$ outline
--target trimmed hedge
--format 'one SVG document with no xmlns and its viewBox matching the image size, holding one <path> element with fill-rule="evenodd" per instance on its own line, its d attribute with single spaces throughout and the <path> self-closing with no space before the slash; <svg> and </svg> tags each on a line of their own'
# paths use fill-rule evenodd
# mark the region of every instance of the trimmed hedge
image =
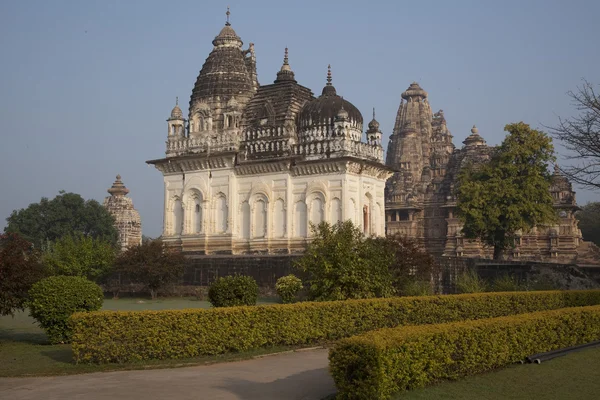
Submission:
<svg viewBox="0 0 600 400">
<path fill-rule="evenodd" d="M 222 277 L 214 281 L 210 286 L 208 292 L 208 298 L 213 307 L 222 307 L 241 306 L 245 305 L 250 306 L 256 304 L 258 297 L 258 286 L 254 278 L 250 276 L 237 275 Z"/>
<path fill-rule="evenodd" d="M 191 357 L 241 351 L 269 346 L 311 344 L 348 337 L 375 329 L 404 325 L 427 324 L 494 317 L 568 307 L 600 304 L 600 289 L 591 291 L 490 293 L 418 297 L 403 297 L 325 302 L 310 302 L 276 305 L 207 309 L 124 312 L 105 311 L 92 313 L 79 313 L 72 316 L 74 327 L 72 348 L 76 362 L 126 362 L 141 360 Z"/>
<path fill-rule="evenodd" d="M 600 339 L 600 306 L 570 308 L 488 319 L 422 326 L 413 326 L 384 329 L 341 340 L 329 352 L 330 370 L 338 390 L 338 399 L 388 399 L 397 392 L 421 387 L 440 380 L 455 379 L 515 363 L 530 355 L 594 341 Z"/>
</svg>

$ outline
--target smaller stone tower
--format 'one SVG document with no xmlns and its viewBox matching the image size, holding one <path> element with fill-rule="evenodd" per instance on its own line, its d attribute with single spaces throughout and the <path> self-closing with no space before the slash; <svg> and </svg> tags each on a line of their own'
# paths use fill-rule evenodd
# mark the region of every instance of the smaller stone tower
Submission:
<svg viewBox="0 0 600 400">
<path fill-rule="evenodd" d="M 142 241 L 142 236 L 141 219 L 138 211 L 134 208 L 133 203 L 131 198 L 125 197 L 129 192 L 121 180 L 121 176 L 117 175 L 112 187 L 107 190 L 110 196 L 106 197 L 103 204 L 109 213 L 115 217 L 115 227 L 118 231 L 119 235 L 119 245 L 122 251 L 131 246 L 140 245 Z"/>
</svg>

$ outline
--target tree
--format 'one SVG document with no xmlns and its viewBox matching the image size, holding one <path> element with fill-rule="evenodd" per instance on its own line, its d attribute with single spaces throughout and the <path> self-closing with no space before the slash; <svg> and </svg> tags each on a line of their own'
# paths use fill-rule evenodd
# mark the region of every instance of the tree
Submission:
<svg viewBox="0 0 600 400">
<path fill-rule="evenodd" d="M 36 248 L 41 249 L 47 246 L 49 242 L 53 242 L 67 235 L 76 235 L 80 234 L 95 238 L 102 238 L 116 244 L 119 235 L 114 225 L 114 218 L 104 207 L 94 200 L 84 200 L 79 194 L 61 192 L 54 199 L 42 198 L 40 202 L 30 204 L 27 208 L 13 211 L 7 219 L 8 224 L 6 228 L 6 232 L 18 233 L 33 244 Z"/>
<path fill-rule="evenodd" d="M 144 284 L 150 292 L 153 299 L 157 297 L 158 291 L 175 282 L 183 275 L 185 262 L 185 258 L 181 253 L 170 248 L 160 240 L 153 240 L 129 248 L 118 256 L 115 263 L 115 271 L 124 275 L 136 282 Z"/>
<path fill-rule="evenodd" d="M 589 203 L 582 207 L 580 211 L 576 213 L 576 217 L 579 221 L 579 227 L 582 233 L 583 239 L 590 241 L 600 246 L 600 202 L 592 202 L 594 203 Z"/>
<path fill-rule="evenodd" d="M 578 163 L 574 165 L 561 168 L 562 173 L 572 181 L 587 188 L 600 189 L 600 96 L 596 93 L 592 84 L 584 80 L 583 86 L 577 88 L 577 92 L 569 91 L 568 95 L 572 100 L 573 105 L 581 114 L 571 118 L 559 118 L 558 126 L 550 127 L 552 135 L 562 143 L 571 153 L 565 157 Z"/>
<path fill-rule="evenodd" d="M 553 201 L 549 191 L 551 176 L 549 172 L 549 163 L 554 161 L 552 140 L 545 134 L 522 122 L 506 125 L 505 131 L 510 132 L 503 142 L 495 151 L 488 163 L 481 165 L 467 165 L 459 171 L 457 193 L 457 208 L 464 225 L 462 231 L 465 237 L 480 240 L 494 249 L 494 259 L 501 259 L 505 250 L 514 246 L 519 231 L 528 231 L 535 226 L 551 222 L 556 219 L 556 213 L 553 207 Z"/>
<path fill-rule="evenodd" d="M 116 247 L 111 243 L 103 239 L 86 236 L 80 234 L 76 236 L 66 235 L 51 244 L 49 248 L 45 253 L 43 257 L 43 261 L 53 275 L 60 275 L 85 277 L 93 281 L 97 281 L 107 276 L 112 272 L 116 255 Z"/>
<path fill-rule="evenodd" d="M 373 239 L 380 242 L 386 248 L 386 252 L 393 254 L 393 260 L 389 267 L 392 273 L 394 286 L 399 294 L 406 295 L 415 295 L 417 291 L 421 293 L 425 292 L 432 294 L 433 290 L 432 281 L 436 279 L 441 271 L 440 267 L 432 256 L 424 251 L 419 246 L 417 241 L 413 239 L 399 235 L 389 237 Z"/>
<path fill-rule="evenodd" d="M 39 251 L 33 248 L 31 243 L 25 240 L 17 234 L 12 233 L 0 235 L 0 315 L 14 315 L 15 310 L 23 310 L 28 297 L 28 292 L 32 285 L 45 276 L 44 270 L 40 260 L 40 256 Z"/>
<path fill-rule="evenodd" d="M 385 244 L 377 239 L 365 238 L 360 228 L 354 226 L 350 220 L 333 225 L 323 222 L 317 226 L 312 226 L 314 236 L 304 255 L 297 263 L 297 267 L 303 271 L 308 277 L 309 299 L 320 301 L 359 298 L 386 297 L 394 295 L 393 277 L 389 267 L 393 263 L 394 254 L 387 251 Z"/>
</svg>

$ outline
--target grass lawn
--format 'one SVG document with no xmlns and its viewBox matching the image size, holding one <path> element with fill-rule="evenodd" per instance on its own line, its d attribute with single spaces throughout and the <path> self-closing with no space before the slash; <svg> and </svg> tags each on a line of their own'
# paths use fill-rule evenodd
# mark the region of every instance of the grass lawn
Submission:
<svg viewBox="0 0 600 400">
<path fill-rule="evenodd" d="M 468 400 L 523 399 L 575 399 L 579 400 L 600 398 L 600 347 L 574 353 L 538 364 L 515 365 L 496 371 L 466 378 L 458 381 L 442 383 L 422 389 L 407 392 L 397 395 L 394 400 L 454 399 Z"/>
<path fill-rule="evenodd" d="M 72 362 L 72 353 L 70 345 L 50 345 L 43 330 L 36 325 L 34 320 L 25 312 L 18 312 L 15 317 L 5 316 L 0 316 L 0 377 L 15 376 L 53 375 L 73 374 L 113 370 L 138 369 L 183 366 L 246 359 L 257 355 L 288 350 L 293 347 L 277 347 L 236 354 L 228 354 L 220 356 L 210 356 L 188 359 L 147 361 L 142 363 L 90 365 L 83 364 L 77 365 Z M 104 300 L 103 310 L 119 310 L 128 311 L 197 308 L 210 308 L 210 304 L 205 301 L 182 299 L 162 299 L 156 300 L 126 298 L 117 300 Z M 257 302 L 261 304 L 272 303 L 276 300 L 264 299 Z"/>
</svg>

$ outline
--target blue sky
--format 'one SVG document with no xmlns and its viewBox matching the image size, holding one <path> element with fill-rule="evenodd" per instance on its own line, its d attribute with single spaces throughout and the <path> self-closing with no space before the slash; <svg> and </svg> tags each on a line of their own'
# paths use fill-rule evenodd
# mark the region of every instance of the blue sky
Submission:
<svg viewBox="0 0 600 400">
<path fill-rule="evenodd" d="M 117 172 L 121 174 L 142 217 L 144 235 L 159 236 L 162 224 L 163 187 L 161 174 L 144 161 L 163 157 L 167 118 L 177 95 L 185 112 L 195 79 L 212 47 L 211 41 L 224 25 L 226 6 L 231 5 L 231 24 L 246 45 L 255 42 L 260 83 L 272 83 L 282 61 L 284 47 L 289 47 L 291 65 L 298 81 L 318 94 L 325 82 L 327 63 L 332 64 L 333 82 L 339 93 L 359 108 L 367 121 L 374 106 L 387 144 L 402 92 L 415 80 L 428 92 L 433 110 L 443 109 L 456 144 L 460 146 L 474 123 L 490 145 L 502 141 L 504 124 L 522 120 L 537 128 L 555 123 L 558 115 L 569 116 L 575 113 L 565 92 L 579 86 L 583 78 L 600 85 L 600 52 L 598 48 L 600 1 L 376 1 L 239 1 L 61 0 L 43 1 L 0 1 L 0 115 L 2 138 L 0 149 L 0 228 L 12 210 L 65 190 L 102 201 Z M 578 191 L 579 204 L 600 200 L 597 193 Z"/>
</svg>

